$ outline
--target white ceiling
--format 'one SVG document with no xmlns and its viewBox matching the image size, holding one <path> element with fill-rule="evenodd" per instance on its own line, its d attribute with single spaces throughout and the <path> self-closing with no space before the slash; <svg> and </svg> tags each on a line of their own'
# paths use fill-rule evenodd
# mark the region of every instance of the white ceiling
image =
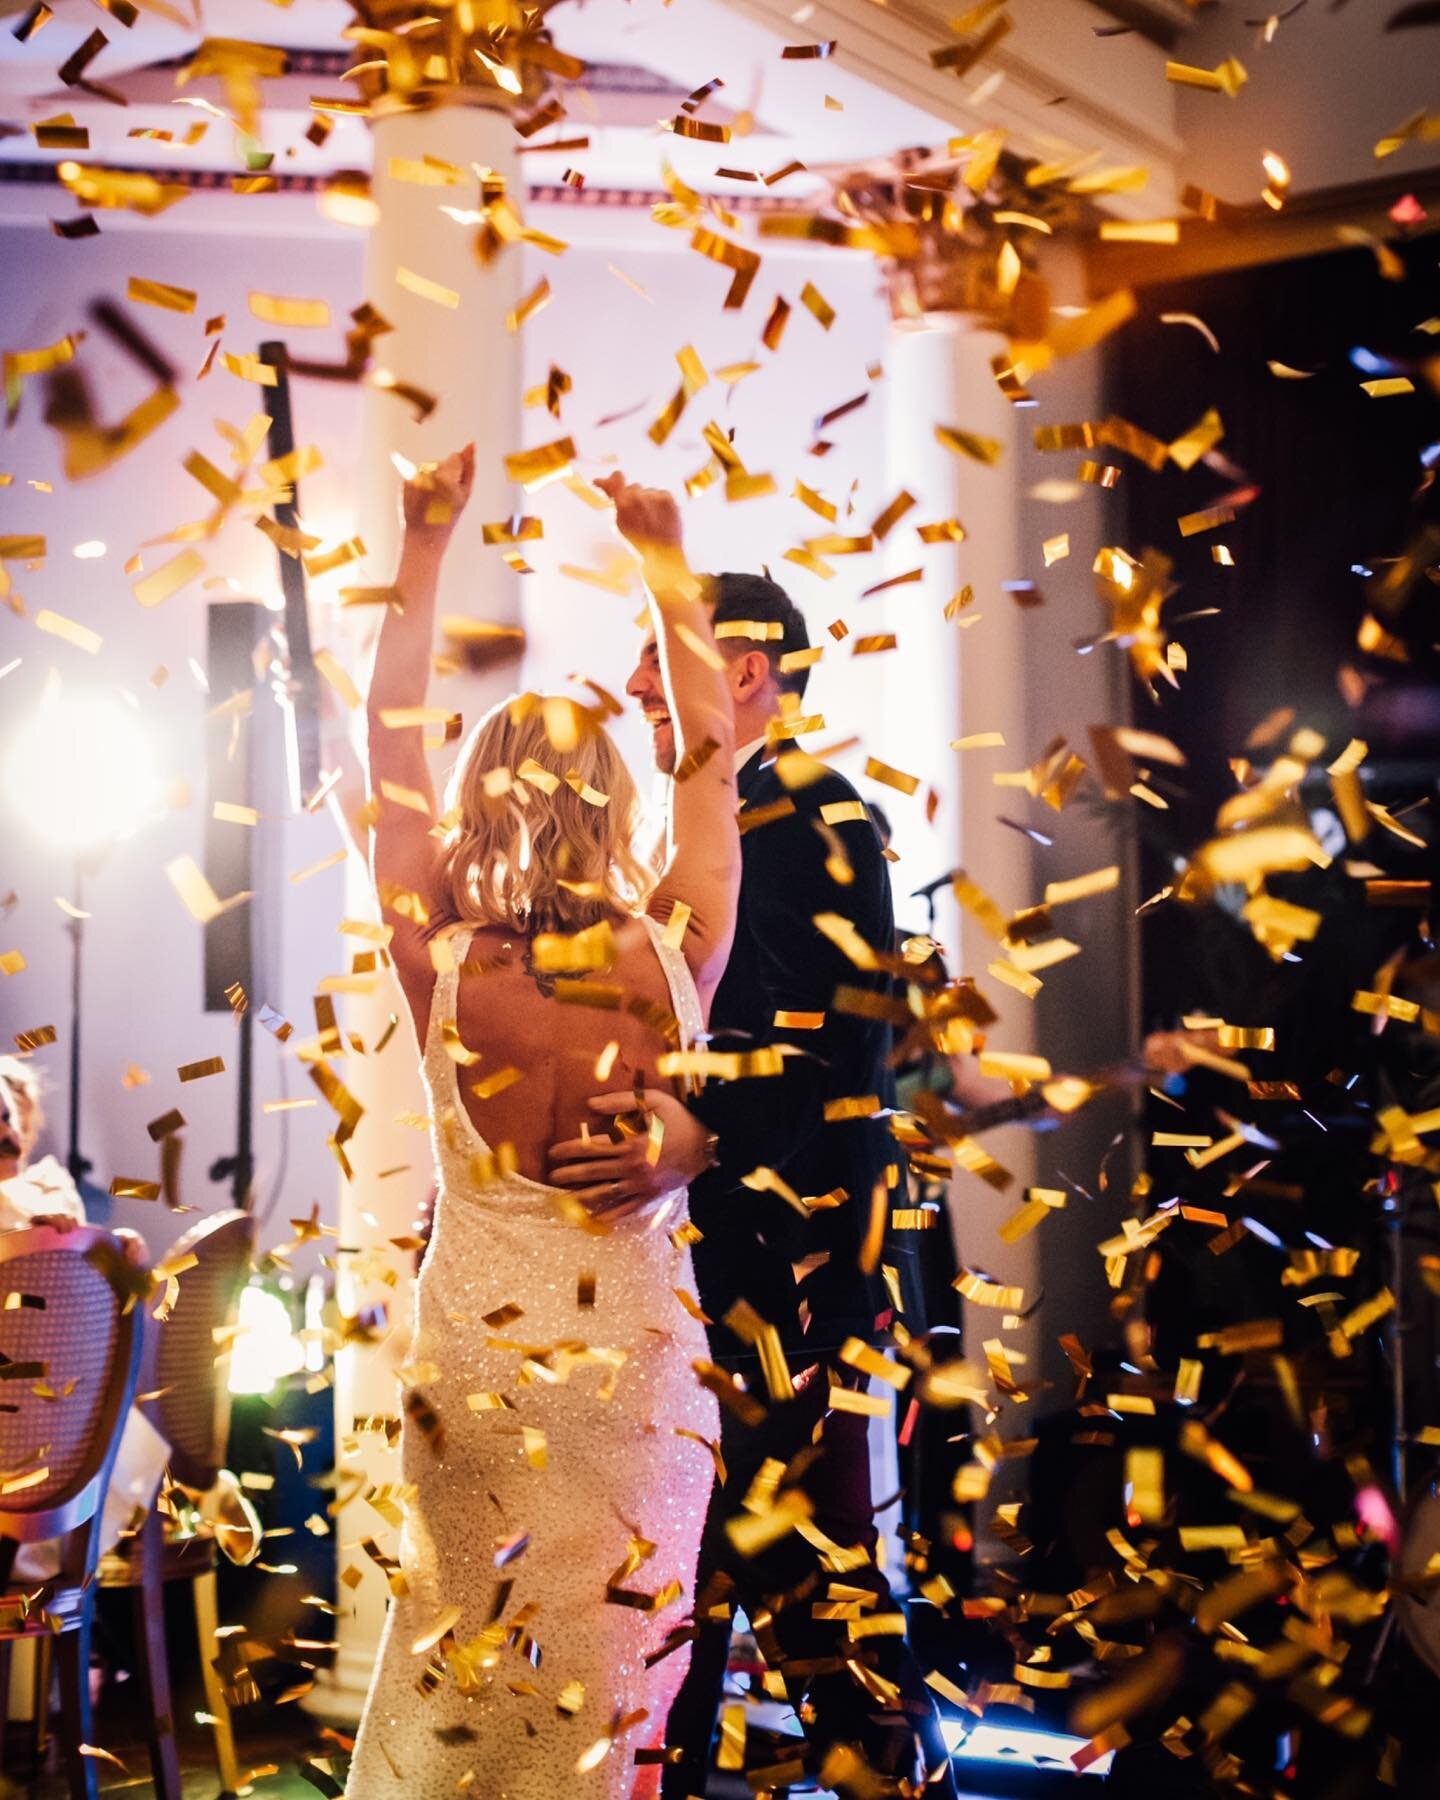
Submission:
<svg viewBox="0 0 1440 1800">
<path fill-rule="evenodd" d="M 589 134 L 586 151 L 525 157 L 531 183 L 555 182 L 573 164 L 593 187 L 658 188 L 662 159 L 694 186 L 734 195 L 767 191 L 795 201 L 819 190 L 819 181 L 796 175 L 772 191 L 714 176 L 725 165 L 770 173 L 793 159 L 812 165 L 856 161 L 912 146 L 942 143 L 955 126 L 829 60 L 782 60 L 775 32 L 711 0 L 573 0 L 552 14 L 553 35 L 562 48 L 602 67 L 591 85 L 565 91 L 570 113 L 558 135 Z M 51 0 L 57 16 L 26 45 L 0 30 L 0 117 L 24 132 L 0 141 L 0 163 L 57 164 L 69 154 L 94 163 L 240 171 L 235 134 L 227 124 L 188 102 L 224 103 L 218 82 L 202 78 L 176 90 L 174 70 L 155 66 L 186 56 L 205 35 L 276 44 L 292 50 L 347 51 L 343 32 L 354 16 L 342 0 L 298 0 L 286 7 L 263 0 L 204 0 L 204 33 L 144 13 L 128 31 L 90 0 Z M 362 119 L 340 117 L 323 148 L 307 143 L 311 97 L 353 92 L 337 76 L 293 74 L 263 84 L 265 103 L 260 132 L 276 173 L 315 174 L 370 166 L 370 135 Z M 724 83 L 699 116 L 724 124 L 746 109 L 754 115 L 754 130 L 723 145 L 682 139 L 660 128 L 686 94 L 717 77 Z M 56 70 L 97 26 L 111 41 L 85 75 L 126 95 L 124 108 L 59 82 Z M 87 153 L 41 151 L 29 129 L 35 122 L 68 113 L 91 134 Z M 193 147 L 129 135 L 139 129 L 170 130 L 177 139 L 202 118 L 209 123 L 204 139 Z M 809 37 L 803 20 L 793 23 L 789 41 L 802 44 Z"/>
</svg>

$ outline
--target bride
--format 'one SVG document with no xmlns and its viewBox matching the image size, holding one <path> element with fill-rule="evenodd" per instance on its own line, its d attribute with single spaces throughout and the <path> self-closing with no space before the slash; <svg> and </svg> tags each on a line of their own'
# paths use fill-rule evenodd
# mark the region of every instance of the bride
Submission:
<svg viewBox="0 0 1440 1800">
<path fill-rule="evenodd" d="M 672 712 L 694 771 L 675 785 L 673 854 L 658 882 L 635 844 L 639 807 L 634 783 L 597 713 L 566 697 L 520 694 L 487 713 L 463 745 L 437 822 L 422 735 L 439 566 L 473 479 L 473 445 L 407 484 L 396 595 L 381 628 L 368 705 L 375 880 L 422 1055 L 440 1187 L 432 1239 L 419 1276 L 409 1370 L 424 1398 L 403 1425 L 403 1474 L 410 1493 L 391 1608 L 346 1787 L 351 1800 L 445 1800 L 461 1791 L 489 1800 L 624 1799 L 656 1791 L 655 1750 L 689 1650 L 648 1661 L 685 1614 L 711 1481 L 716 1406 L 690 1367 L 708 1354 L 693 1292 L 684 1190 L 648 1213 L 593 1217 L 542 1179 L 549 1144 L 571 1134 L 597 1084 L 657 1083 L 656 1057 L 695 1041 L 729 952 L 739 878 L 731 712 L 706 613 L 684 564 L 674 500 L 609 478 L 619 525 L 644 557 Z"/>
</svg>

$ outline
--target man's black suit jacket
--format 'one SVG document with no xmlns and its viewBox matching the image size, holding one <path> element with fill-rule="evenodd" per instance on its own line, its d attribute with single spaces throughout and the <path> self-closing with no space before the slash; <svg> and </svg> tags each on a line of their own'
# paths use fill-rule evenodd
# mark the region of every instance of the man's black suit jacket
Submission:
<svg viewBox="0 0 1440 1800">
<path fill-rule="evenodd" d="M 784 1057 L 782 1075 L 709 1082 L 694 1107 L 718 1138 L 718 1164 L 691 1183 L 691 1216 L 705 1237 L 693 1249 L 700 1300 L 713 1321 L 711 1348 L 719 1361 L 747 1361 L 738 1342 L 717 1323 L 741 1296 L 779 1330 L 787 1353 L 834 1351 L 852 1333 L 870 1339 L 887 1304 L 879 1274 L 862 1272 L 859 1255 L 871 1220 L 872 1194 L 902 1160 L 885 1115 L 826 1122 L 826 1103 L 873 1097 L 883 1110 L 894 1106 L 890 1023 L 836 1008 L 837 989 L 848 986 L 888 1000 L 892 985 L 882 972 L 860 970 L 813 922 L 818 913 L 841 914 L 875 950 L 893 948 L 893 900 L 879 836 L 868 813 L 833 824 L 854 878 L 840 883 L 826 867 L 829 848 L 819 825 L 823 808 L 859 800 L 848 780 L 828 768 L 817 782 L 791 791 L 780 781 L 768 751 L 758 750 L 740 771 L 742 874 L 734 945 L 710 1012 L 711 1048 L 743 1051 L 784 1043 L 800 1053 Z M 803 1218 L 780 1196 L 747 1189 L 740 1179 L 761 1166 L 775 1170 L 796 1194 L 809 1199 L 844 1189 L 844 1203 Z M 824 1015 L 820 1029 L 799 1029 L 776 1022 L 777 1013 Z M 786 801 L 793 810 L 744 830 L 745 817 Z M 827 1259 L 797 1283 L 792 1267 L 822 1253 Z"/>
</svg>

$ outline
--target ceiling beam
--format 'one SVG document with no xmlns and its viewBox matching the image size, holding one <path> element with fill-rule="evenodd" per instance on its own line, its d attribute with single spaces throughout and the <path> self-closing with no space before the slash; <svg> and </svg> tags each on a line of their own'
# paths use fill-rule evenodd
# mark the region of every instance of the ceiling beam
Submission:
<svg viewBox="0 0 1440 1800">
<path fill-rule="evenodd" d="M 1341 235 L 1344 230 L 1363 232 L 1378 241 L 1396 240 L 1399 229 L 1389 214 L 1398 199 L 1409 193 L 1431 212 L 1440 207 L 1440 168 L 1399 177 L 1389 177 L 1294 195 L 1280 214 L 1259 202 L 1247 207 L 1226 207 L 1215 223 L 1196 218 L 1181 221 L 1179 241 L 1172 245 L 1091 240 L 1084 249 L 1087 289 L 1093 298 L 1126 287 L 1139 288 L 1355 248 L 1357 240 Z"/>
</svg>

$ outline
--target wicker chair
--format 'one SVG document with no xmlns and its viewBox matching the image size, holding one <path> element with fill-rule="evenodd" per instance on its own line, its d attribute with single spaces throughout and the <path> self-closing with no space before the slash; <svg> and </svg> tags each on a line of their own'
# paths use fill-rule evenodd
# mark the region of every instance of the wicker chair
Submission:
<svg viewBox="0 0 1440 1800">
<path fill-rule="evenodd" d="M 193 1254 L 197 1261 L 179 1275 L 178 1296 L 168 1319 L 153 1329 L 146 1357 L 145 1391 L 159 1389 L 159 1398 L 146 1410 L 170 1444 L 169 1469 L 175 1482 L 202 1493 L 213 1487 L 226 1456 L 231 1401 L 216 1337 L 234 1322 L 251 1263 L 257 1226 L 251 1214 L 229 1211 L 207 1218 L 177 1240 L 166 1261 Z M 216 1661 L 218 1622 L 215 1537 L 206 1525 L 184 1532 L 152 1506 L 141 1530 L 100 1561 L 100 1585 L 130 1590 L 139 1669 L 152 1728 L 150 1749 L 155 1800 L 179 1800 L 181 1783 L 171 1704 L 164 1612 L 165 1584 L 182 1580 L 191 1583 L 203 1681 L 222 1790 L 232 1795 L 240 1784 L 230 1713 Z"/>
<path fill-rule="evenodd" d="M 97 1795 L 97 1761 L 80 1753 L 93 1739 L 89 1683 L 90 1646 L 103 1501 L 138 1378 L 146 1313 L 135 1297 L 121 1241 L 100 1229 L 34 1227 L 0 1233 L 0 1347 L 6 1359 L 0 1391 L 0 1569 L 6 1596 L 0 1607 L 0 1717 L 8 1706 L 10 1647 L 22 1638 L 53 1643 L 60 1674 L 64 1758 L 71 1796 L 91 1800 Z M 20 1544 L 59 1539 L 60 1574 L 22 1590 L 10 1580 Z"/>
</svg>

